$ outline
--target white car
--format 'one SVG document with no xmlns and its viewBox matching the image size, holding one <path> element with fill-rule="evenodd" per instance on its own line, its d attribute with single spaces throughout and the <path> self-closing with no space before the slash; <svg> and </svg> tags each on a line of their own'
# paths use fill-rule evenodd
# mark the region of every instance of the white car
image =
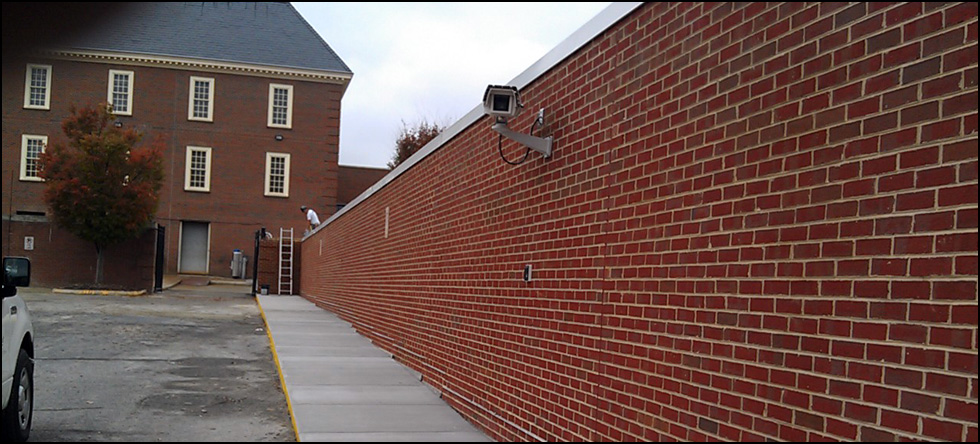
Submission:
<svg viewBox="0 0 980 444">
<path fill-rule="evenodd" d="M 19 442 L 26 441 L 30 435 L 33 415 L 34 383 L 33 375 L 34 369 L 33 327 L 25 302 L 17 293 L 16 288 L 29 286 L 30 278 L 30 261 L 25 258 L 3 258 L 4 277 L 1 292 L 2 300 L 2 437 L 4 442 L 14 441 Z"/>
</svg>

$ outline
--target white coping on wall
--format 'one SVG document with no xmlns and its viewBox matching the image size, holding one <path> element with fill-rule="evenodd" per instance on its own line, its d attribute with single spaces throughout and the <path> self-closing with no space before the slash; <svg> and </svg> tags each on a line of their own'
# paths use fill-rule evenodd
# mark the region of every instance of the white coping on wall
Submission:
<svg viewBox="0 0 980 444">
<path fill-rule="evenodd" d="M 614 2 L 573 33 L 531 66 L 506 84 L 522 89 L 542 75 L 562 62 L 568 57 L 643 4 L 643 2 Z M 336 213 L 302 239 L 305 240 L 386 186 L 403 173 L 448 142 L 484 116 L 482 103 L 446 129 L 422 148 Z"/>
</svg>

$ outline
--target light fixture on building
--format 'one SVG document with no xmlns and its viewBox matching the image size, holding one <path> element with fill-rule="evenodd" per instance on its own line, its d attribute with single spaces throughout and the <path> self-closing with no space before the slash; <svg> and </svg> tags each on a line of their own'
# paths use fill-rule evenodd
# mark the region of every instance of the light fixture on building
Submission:
<svg viewBox="0 0 980 444">
<path fill-rule="evenodd" d="M 283 141 L 284 139 L 283 135 L 281 134 L 276 134 L 275 136 L 275 140 L 278 141 Z"/>
</svg>

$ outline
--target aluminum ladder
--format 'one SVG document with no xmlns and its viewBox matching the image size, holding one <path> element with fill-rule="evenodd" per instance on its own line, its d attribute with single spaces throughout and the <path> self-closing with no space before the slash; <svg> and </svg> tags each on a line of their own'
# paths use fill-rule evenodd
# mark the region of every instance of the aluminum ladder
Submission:
<svg viewBox="0 0 980 444">
<path fill-rule="evenodd" d="M 279 270 L 278 279 L 279 295 L 292 295 L 293 269 L 293 228 L 280 228 L 279 245 Z"/>
</svg>

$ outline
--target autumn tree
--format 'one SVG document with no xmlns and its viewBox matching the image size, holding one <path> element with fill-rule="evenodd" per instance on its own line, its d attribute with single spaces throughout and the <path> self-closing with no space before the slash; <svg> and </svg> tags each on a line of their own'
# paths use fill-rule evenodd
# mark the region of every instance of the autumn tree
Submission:
<svg viewBox="0 0 980 444">
<path fill-rule="evenodd" d="M 57 141 L 45 149 L 40 158 L 40 175 L 45 181 L 44 200 L 51 210 L 56 224 L 82 239 L 93 243 L 97 254 L 95 284 L 103 284 L 104 253 L 107 247 L 118 242 L 137 237 L 149 224 L 157 210 L 163 178 L 162 143 L 152 143 L 137 147 L 143 135 L 132 129 L 123 129 L 113 124 L 115 118 L 109 106 L 102 104 L 78 109 L 72 105 L 69 116 L 61 125 L 68 142 Z"/>
<path fill-rule="evenodd" d="M 444 126 L 422 120 L 421 122 L 410 127 L 403 120 L 401 132 L 396 140 L 395 151 L 391 160 L 388 164 L 389 169 L 393 169 L 403 162 L 437 136 L 442 132 Z"/>
</svg>

